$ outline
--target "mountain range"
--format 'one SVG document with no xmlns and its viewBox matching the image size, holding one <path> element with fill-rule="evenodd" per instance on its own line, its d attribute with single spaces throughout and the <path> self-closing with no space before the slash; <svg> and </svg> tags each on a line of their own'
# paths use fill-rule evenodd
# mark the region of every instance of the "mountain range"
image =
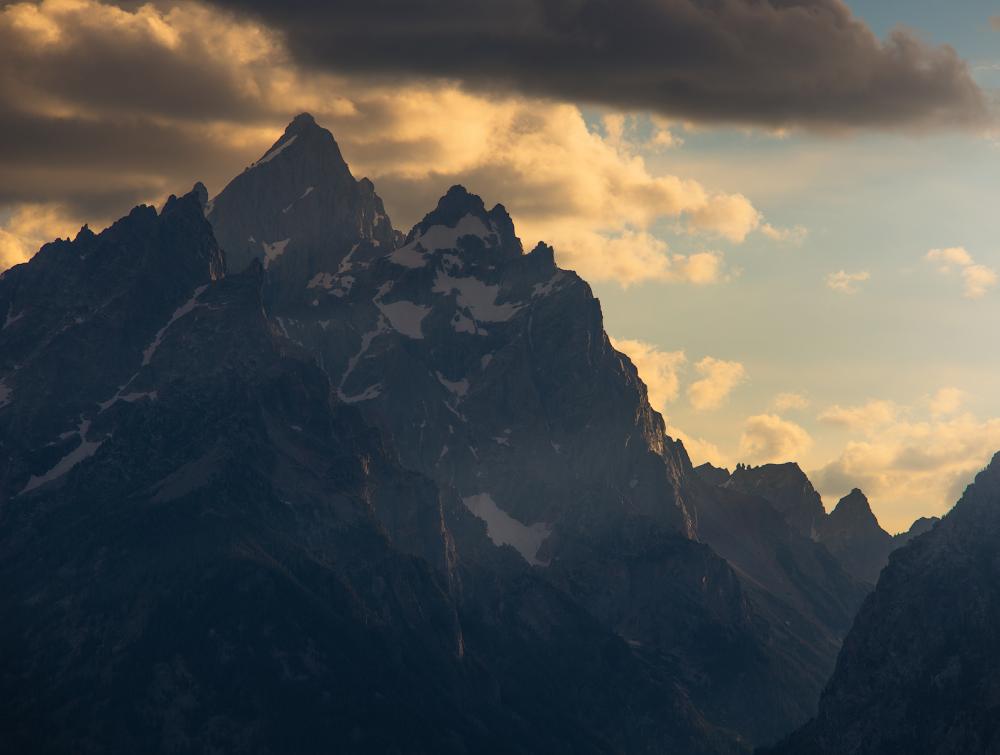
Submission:
<svg viewBox="0 0 1000 755">
<path fill-rule="evenodd" d="M 694 468 L 682 444 L 668 436 L 633 363 L 610 344 L 592 288 L 541 243 L 526 252 L 505 209 L 454 185 L 406 235 L 395 230 L 371 180 L 354 178 L 331 133 L 302 113 L 267 152 L 212 198 L 201 184 L 157 209 L 142 205 L 98 235 L 85 226 L 73 240 L 56 240 L 0 280 L 0 616 L 0 731 L 11 752 L 502 752 L 737 753 L 773 743 L 804 724 L 795 743 L 838 730 L 861 671 L 875 672 L 864 636 L 888 620 L 874 608 L 892 584 L 917 584 L 895 573 L 956 527 L 921 519 L 905 536 L 884 533 L 859 489 L 842 499 L 830 514 L 797 464 Z"/>
</svg>

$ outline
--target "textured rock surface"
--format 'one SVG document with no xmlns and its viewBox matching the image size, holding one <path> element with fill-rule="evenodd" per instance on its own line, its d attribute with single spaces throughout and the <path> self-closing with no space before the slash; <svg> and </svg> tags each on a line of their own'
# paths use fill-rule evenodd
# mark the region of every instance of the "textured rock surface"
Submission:
<svg viewBox="0 0 1000 755">
<path fill-rule="evenodd" d="M 892 554 L 874 592 L 867 598 L 842 648 L 834 675 L 822 698 L 818 716 L 771 753 L 802 755 L 856 755 L 992 753 L 1000 751 L 1000 662 L 996 629 L 1000 622 L 1000 562 L 997 558 L 997 542 L 1000 535 L 1000 458 L 995 457 L 987 469 L 980 473 L 955 507 L 939 524 Z"/>
</svg>

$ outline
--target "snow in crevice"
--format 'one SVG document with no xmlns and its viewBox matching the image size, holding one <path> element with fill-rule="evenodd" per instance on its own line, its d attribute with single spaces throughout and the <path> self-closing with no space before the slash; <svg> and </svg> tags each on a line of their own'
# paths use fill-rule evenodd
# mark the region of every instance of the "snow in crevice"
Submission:
<svg viewBox="0 0 1000 755">
<path fill-rule="evenodd" d="M 565 276 L 563 270 L 557 270 L 548 281 L 542 283 L 538 283 L 533 286 L 532 294 L 532 298 L 537 298 L 546 296 L 556 289 L 559 283 L 563 280 Z"/>
<path fill-rule="evenodd" d="M 264 242 L 262 245 L 265 253 L 264 264 L 265 269 L 269 267 L 271 263 L 283 254 L 290 241 L 290 237 L 282 240 L 271 243 Z"/>
<path fill-rule="evenodd" d="M 306 198 L 309 194 L 313 192 L 315 188 L 314 186 L 310 186 L 306 188 L 306 189 L 303 193 L 299 198 L 300 200 Z"/>
<path fill-rule="evenodd" d="M 384 316 L 380 314 L 375 328 L 362 336 L 359 351 L 351 357 L 339 383 L 337 391 L 339 399 L 347 403 L 351 403 L 376 397 L 380 394 L 381 386 L 371 386 L 361 393 L 354 396 L 346 394 L 344 389 L 347 382 L 359 362 L 366 354 L 374 340 L 380 335 L 389 332 L 388 324 Z M 378 388 L 376 392 L 372 394 L 373 388 Z"/>
<path fill-rule="evenodd" d="M 435 372 L 437 379 L 441 385 L 458 398 L 463 398 L 467 395 L 470 385 L 469 380 L 464 378 L 458 381 L 452 381 L 447 379 L 439 372 Z"/>
<path fill-rule="evenodd" d="M 501 304 L 497 303 L 500 286 L 487 284 L 475 277 L 457 277 L 438 271 L 432 291 L 446 295 L 456 293 L 458 305 L 466 309 L 475 320 L 486 322 L 501 322 L 509 320 L 522 309 L 523 305 L 509 302 Z"/>
<path fill-rule="evenodd" d="M 491 352 L 482 356 L 480 361 L 480 365 L 481 371 L 485 372 L 488 367 L 493 360 L 494 356 Z"/>
<path fill-rule="evenodd" d="M 530 525 L 523 524 L 499 508 L 489 493 L 482 493 L 462 498 L 463 503 L 472 513 L 486 523 L 488 536 L 495 545 L 511 545 L 529 564 L 544 566 L 549 562 L 538 559 L 538 552 L 552 531 L 549 524 L 541 522 Z"/>
<path fill-rule="evenodd" d="M 146 348 L 143 353 L 143 358 L 142 365 L 144 366 L 149 364 L 154 354 L 161 344 L 164 336 L 168 330 L 175 322 L 195 309 L 200 305 L 198 300 L 201 294 L 207 289 L 207 285 L 202 285 L 195 290 L 191 298 L 177 309 L 175 311 L 168 322 L 159 330 L 154 339 Z"/>
<path fill-rule="evenodd" d="M 292 136 L 287 141 L 273 148 L 254 164 L 250 167 L 256 167 L 262 165 L 271 161 L 287 148 L 293 144 L 297 138 L 297 134 Z"/>
<path fill-rule="evenodd" d="M 25 315 L 23 310 L 19 313 L 15 315 L 13 312 L 13 304 L 11 304 L 2 329 L 5 330 L 11 325 L 19 320 Z"/>
<path fill-rule="evenodd" d="M 99 441 L 88 441 L 86 437 L 91 424 L 90 420 L 81 420 L 76 432 L 80 441 L 79 445 L 60 460 L 43 475 L 31 477 L 25 487 L 21 490 L 21 494 L 28 492 L 63 476 L 84 460 L 94 455 L 103 443 L 103 439 Z"/>
</svg>

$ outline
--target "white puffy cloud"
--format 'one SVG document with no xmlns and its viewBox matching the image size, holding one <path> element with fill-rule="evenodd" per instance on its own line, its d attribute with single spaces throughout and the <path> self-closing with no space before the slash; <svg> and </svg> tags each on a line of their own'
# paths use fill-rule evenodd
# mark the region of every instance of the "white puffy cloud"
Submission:
<svg viewBox="0 0 1000 755">
<path fill-rule="evenodd" d="M 740 453 L 743 458 L 754 463 L 785 462 L 799 459 L 812 445 L 812 438 L 804 428 L 775 414 L 763 414 L 750 417 L 746 420 L 740 442 Z"/>
<path fill-rule="evenodd" d="M 791 410 L 801 410 L 807 408 L 810 404 L 810 400 L 801 394 L 792 392 L 783 392 L 776 395 L 771 405 L 776 411 L 781 412 Z"/>
<path fill-rule="evenodd" d="M 640 377 L 647 386 L 650 403 L 654 408 L 664 413 L 667 403 L 678 397 L 680 381 L 678 371 L 687 360 L 684 351 L 663 351 L 651 344 L 638 340 L 610 338 L 615 349 L 626 354 L 636 366 Z"/>
<path fill-rule="evenodd" d="M 711 357 L 705 357 L 695 364 L 695 368 L 702 377 L 688 387 L 687 394 L 691 405 L 698 410 L 704 410 L 715 409 L 721 406 L 735 387 L 745 379 L 746 373 L 744 365 L 738 362 L 721 360 Z"/>
<path fill-rule="evenodd" d="M 849 273 L 843 270 L 837 272 L 828 274 L 826 278 L 826 284 L 832 290 L 847 294 L 855 294 L 859 289 L 859 284 L 869 280 L 871 276 L 868 271 L 862 271 L 853 273 Z"/>
<path fill-rule="evenodd" d="M 795 226 L 787 228 L 783 228 L 774 226 L 769 223 L 765 223 L 760 226 L 761 233 L 771 240 L 792 245 L 799 245 L 803 243 L 808 235 L 808 229 L 802 226 Z"/>
<path fill-rule="evenodd" d="M 991 288 L 995 287 L 998 281 L 998 276 L 996 270 L 981 264 L 977 264 L 970 253 L 962 247 L 931 249 L 925 256 L 926 261 L 937 265 L 938 272 L 944 275 L 950 275 L 956 267 L 962 278 L 964 286 L 963 297 L 970 299 L 977 299 L 983 297 Z"/>
<path fill-rule="evenodd" d="M 849 441 L 836 458 L 812 474 L 813 481 L 826 497 L 841 496 L 853 487 L 860 487 L 877 503 L 879 520 L 891 530 L 905 530 L 915 517 L 915 511 L 925 514 L 941 514 L 955 502 L 966 485 L 1000 447 L 1000 418 L 978 419 L 967 412 L 942 418 L 916 421 L 901 420 L 870 429 L 863 437 Z"/>
<path fill-rule="evenodd" d="M 938 417 L 953 414 L 959 410 L 965 399 L 965 392 L 958 388 L 952 387 L 942 387 L 931 396 L 928 401 L 929 409 L 933 417 Z"/>
<path fill-rule="evenodd" d="M 833 405 L 822 411 L 818 416 L 818 420 L 827 424 L 843 426 L 855 429 L 869 430 L 894 421 L 899 413 L 899 408 L 890 401 L 880 400 L 872 400 L 862 405 L 854 406 L 847 406 Z"/>
<path fill-rule="evenodd" d="M 711 197 L 698 207 L 691 210 L 688 223 L 689 230 L 719 236 L 736 243 L 742 242 L 748 234 L 758 228 L 761 222 L 760 214 L 746 197 L 740 194 L 726 195 L 719 194 Z"/>
<path fill-rule="evenodd" d="M 666 431 L 669 436 L 680 440 L 684 445 L 693 464 L 697 465 L 707 462 L 719 467 L 732 468 L 731 458 L 726 454 L 714 443 L 703 438 L 690 435 L 678 427 L 667 424 Z"/>
</svg>

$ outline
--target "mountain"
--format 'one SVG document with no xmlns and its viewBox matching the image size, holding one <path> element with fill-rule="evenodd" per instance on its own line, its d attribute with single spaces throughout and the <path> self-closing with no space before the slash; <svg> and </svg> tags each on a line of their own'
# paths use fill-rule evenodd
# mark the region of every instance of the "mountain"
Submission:
<svg viewBox="0 0 1000 755">
<path fill-rule="evenodd" d="M 767 464 L 755 467 L 740 464 L 725 483 L 725 487 L 745 493 L 755 494 L 769 501 L 774 508 L 784 515 L 790 526 L 807 537 L 814 537 L 818 526 L 826 515 L 820 496 L 799 466 L 793 462 L 782 464 Z"/>
<path fill-rule="evenodd" d="M 916 536 L 933 527 L 938 518 L 921 518 L 914 522 L 910 531 L 893 536 L 883 530 L 871 509 L 868 499 L 860 489 L 855 489 L 841 500 L 828 515 L 817 491 L 796 463 L 766 464 L 756 467 L 738 464 L 733 474 L 705 463 L 696 469 L 698 476 L 710 485 L 751 494 L 762 498 L 785 517 L 791 527 L 804 536 L 823 544 L 851 576 L 869 585 L 874 585 L 891 552 Z"/>
<path fill-rule="evenodd" d="M 804 755 L 854 753 L 861 755 L 900 753 L 991 753 L 1000 751 L 1000 701 L 996 683 L 1000 670 L 996 628 L 1000 623 L 1000 569 L 996 546 L 1000 532 L 1000 458 L 998 454 L 967 489 L 952 511 L 938 524 L 893 553 L 875 589 L 863 605 L 842 648 L 834 674 L 821 699 L 818 716 L 769 753 Z"/>
<path fill-rule="evenodd" d="M 264 308 L 265 269 L 253 261 L 242 273 L 219 277 L 221 258 L 196 191 L 157 211 L 142 206 L 99 236 L 83 231 L 73 242 L 57 242 L 0 278 L 0 298 L 13 313 L 0 336 L 0 352 L 18 360 L 4 368 L 5 402 L 0 411 L 5 469 L 0 506 L 0 645 L 0 695 L 6 702 L 0 717 L 4 748 L 20 752 L 547 752 L 734 752 L 733 739 L 702 719 L 675 680 L 542 580 L 516 553 L 492 548 L 484 525 L 456 499 L 417 472 L 406 470 L 353 406 L 341 401 L 315 359 L 276 330 Z M 71 396 L 50 402 L 37 399 L 66 379 L 59 365 L 81 372 Z M 78 327 L 89 339 L 73 350 Z"/>
<path fill-rule="evenodd" d="M 55 242 L 0 278 L 0 547 L 0 643 L 9 650 L 0 659 L 0 733 L 14 750 L 105 752 L 507 752 L 732 753 L 774 740 L 810 717 L 864 589 L 812 535 L 810 487 L 798 467 L 763 473 L 739 467 L 721 489 L 693 468 L 682 444 L 668 437 L 632 361 L 611 346 L 593 290 L 542 242 L 526 253 L 507 211 L 456 185 L 405 235 L 394 230 L 370 181 L 354 179 L 332 135 L 303 113 L 268 151 L 210 201 L 203 185 L 157 210 L 141 206 L 106 231 Z"/>
<path fill-rule="evenodd" d="M 246 180 L 251 168 L 214 198 L 209 218 L 223 227 L 219 238 L 256 238 L 258 228 L 283 222 L 284 253 L 269 266 L 264 301 L 284 335 L 317 356 L 342 401 L 356 407 L 384 436 L 406 467 L 419 471 L 456 496 L 485 526 L 494 544 L 511 548 L 552 586 L 641 653 L 681 671 L 680 683 L 707 718 L 751 741 L 768 741 L 809 716 L 863 592 L 818 545 L 788 530 L 766 503 L 760 515 L 780 531 L 758 526 L 752 546 L 768 555 L 741 560 L 740 545 L 721 555 L 718 547 L 733 543 L 719 514 L 733 505 L 734 496 L 701 485 L 681 445 L 666 436 L 662 418 L 650 407 L 644 386 L 630 360 L 610 347 L 599 303 L 580 276 L 556 266 L 552 248 L 540 243 L 526 254 L 506 211 L 455 185 L 391 250 L 348 222 L 317 244 L 310 229 L 332 221 L 318 205 L 304 204 L 285 214 L 284 195 L 305 191 L 302 185 L 281 189 L 282 199 L 274 200 L 269 182 Z M 290 176 L 303 171 L 293 161 L 312 158 L 289 141 L 273 162 L 285 161 Z M 307 141 L 336 149 L 330 134 L 301 115 L 291 126 L 317 132 Z M 226 218 L 225 207 L 266 207 L 251 217 Z M 743 512 L 732 509 L 728 532 L 738 532 Z M 459 534 L 455 545 L 460 556 L 466 548 Z M 325 162 L 340 164 L 339 150 Z"/>
<path fill-rule="evenodd" d="M 868 499 L 860 489 L 855 488 L 846 496 L 841 499 L 819 527 L 818 538 L 845 566 L 857 578 L 872 584 L 876 583 L 880 572 L 888 561 L 889 555 L 899 544 L 891 535 L 882 529 L 870 507 Z"/>
</svg>

